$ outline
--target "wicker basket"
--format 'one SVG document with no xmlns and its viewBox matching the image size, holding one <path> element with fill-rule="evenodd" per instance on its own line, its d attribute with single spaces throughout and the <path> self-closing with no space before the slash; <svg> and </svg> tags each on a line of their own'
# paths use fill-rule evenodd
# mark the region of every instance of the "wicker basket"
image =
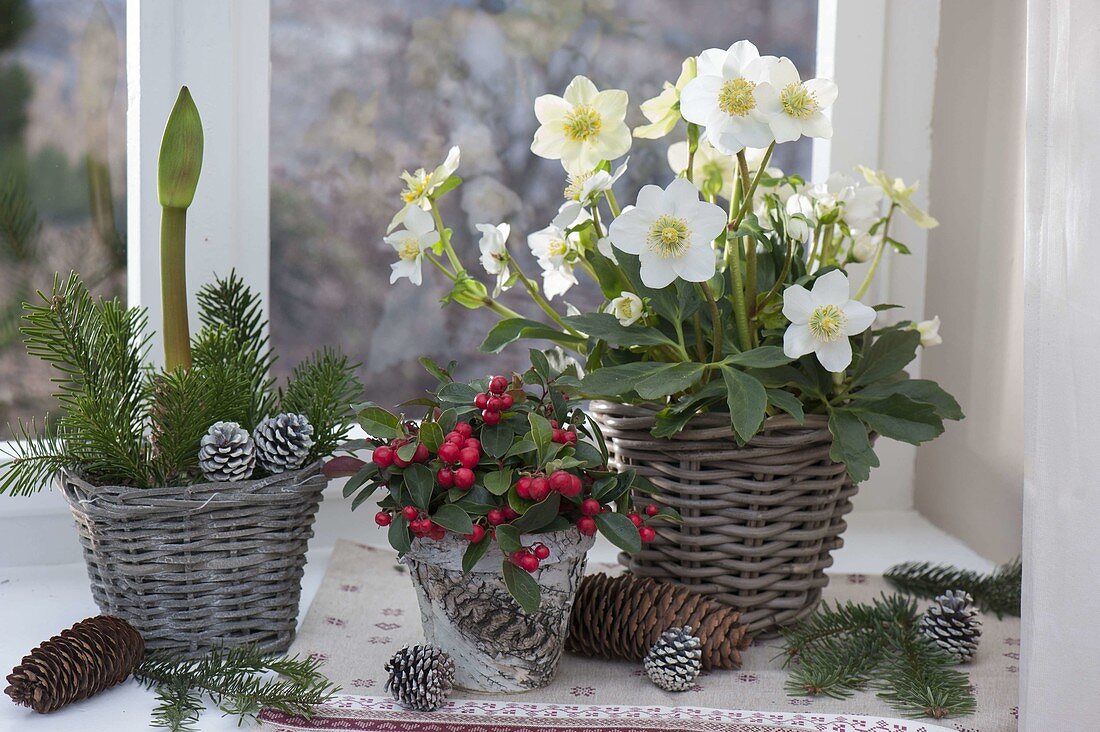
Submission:
<svg viewBox="0 0 1100 732">
<path fill-rule="evenodd" d="M 654 498 L 643 498 L 676 508 L 683 515 L 683 525 L 657 524 L 657 539 L 635 556 L 621 559 L 637 575 L 677 582 L 740 610 L 753 635 L 769 635 L 812 612 L 829 580 L 823 571 L 832 564 L 831 551 L 842 546 L 843 516 L 853 508 L 850 499 L 858 490 L 846 474 L 846 467 L 828 458 L 832 440 L 825 417 L 807 416 L 803 426 L 788 416 L 768 417 L 761 432 L 742 448 L 731 435 L 728 415 L 704 414 L 693 419 L 682 432 L 667 440 L 651 436 L 656 411 L 650 408 L 597 401 L 590 408 L 605 434 L 615 468 L 635 468 L 660 490 Z"/>
<path fill-rule="evenodd" d="M 181 487 L 143 488 L 92 485 L 74 474 L 61 475 L 60 484 L 75 519 L 88 570 L 94 599 L 103 613 L 127 619 L 142 633 L 148 649 L 173 649 L 196 657 L 215 647 L 252 643 L 269 652 L 285 652 L 294 637 L 306 549 L 326 481 L 319 463 L 304 469 L 256 480 L 227 483 L 207 483 Z"/>
</svg>

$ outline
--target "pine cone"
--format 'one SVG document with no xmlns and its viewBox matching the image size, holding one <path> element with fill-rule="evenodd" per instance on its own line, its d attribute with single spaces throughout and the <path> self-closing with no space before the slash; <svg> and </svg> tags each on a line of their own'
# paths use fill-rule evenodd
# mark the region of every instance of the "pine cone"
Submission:
<svg viewBox="0 0 1100 732">
<path fill-rule="evenodd" d="M 973 607 L 973 599 L 969 593 L 959 590 L 951 590 L 936 598 L 935 602 L 922 617 L 920 623 L 920 631 L 962 663 L 972 660 L 976 653 L 981 633 L 981 622 L 977 609 Z"/>
<path fill-rule="evenodd" d="M 200 468 L 207 480 L 219 482 L 247 480 L 253 472 L 256 459 L 254 444 L 247 431 L 235 422 L 218 422 L 210 427 L 200 444 L 199 459 Z"/>
<path fill-rule="evenodd" d="M 674 692 L 684 691 L 690 688 L 702 669 L 702 645 L 698 637 L 693 635 L 691 625 L 680 628 L 671 628 L 665 631 L 649 651 L 644 660 L 644 669 L 655 685 L 667 691 Z"/>
<path fill-rule="evenodd" d="M 306 460 L 313 445 L 313 428 L 305 415 L 285 413 L 262 420 L 253 432 L 253 436 L 258 462 L 263 469 L 271 474 L 300 469 Z"/>
<path fill-rule="evenodd" d="M 384 667 L 389 674 L 385 687 L 395 700 L 407 707 L 424 712 L 437 710 L 452 692 L 455 669 L 453 660 L 442 650 L 430 645 L 416 645 L 410 648 L 406 646 L 394 654 Z"/>
<path fill-rule="evenodd" d="M 641 661 L 666 628 L 691 625 L 701 642 L 702 668 L 706 670 L 739 668 L 741 664 L 740 650 L 748 646 L 747 627 L 739 623 L 740 614 L 736 609 L 723 605 L 684 587 L 629 575 L 611 577 L 605 574 L 587 575 L 581 582 L 573 608 L 567 640 L 567 650 L 583 655 L 614 659 Z"/>
<path fill-rule="evenodd" d="M 83 620 L 32 650 L 7 677 L 9 685 L 4 691 L 15 703 L 30 707 L 36 712 L 47 713 L 69 704 L 92 696 L 125 680 L 141 660 L 144 652 L 144 641 L 136 629 L 124 620 L 111 616 L 101 615 Z"/>
</svg>

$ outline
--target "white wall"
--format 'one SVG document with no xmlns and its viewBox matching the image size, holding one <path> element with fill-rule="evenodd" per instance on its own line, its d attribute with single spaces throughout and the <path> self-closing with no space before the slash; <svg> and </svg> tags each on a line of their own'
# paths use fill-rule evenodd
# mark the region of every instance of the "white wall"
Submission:
<svg viewBox="0 0 1100 732">
<path fill-rule="evenodd" d="M 972 0 L 942 3 L 932 134 L 931 210 L 941 225 L 930 232 L 927 257 L 926 316 L 940 315 L 944 344 L 923 353 L 922 376 L 938 381 L 959 400 L 967 416 L 963 422 L 948 423 L 946 434 L 917 451 L 915 501 L 922 514 L 984 555 L 1002 562 L 1020 553 L 1023 473 L 1023 181 L 1025 0 Z"/>
</svg>

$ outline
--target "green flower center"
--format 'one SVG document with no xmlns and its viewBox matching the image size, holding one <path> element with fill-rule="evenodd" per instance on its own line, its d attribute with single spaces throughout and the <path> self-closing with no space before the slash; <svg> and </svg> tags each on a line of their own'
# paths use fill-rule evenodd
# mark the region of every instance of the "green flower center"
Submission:
<svg viewBox="0 0 1100 732">
<path fill-rule="evenodd" d="M 756 107 L 755 100 L 753 94 L 756 84 L 743 78 L 739 78 L 728 80 L 723 84 L 718 96 L 718 106 L 724 112 L 732 116 L 743 117 Z"/>
<path fill-rule="evenodd" d="M 563 239 L 551 241 L 548 247 L 548 255 L 552 257 L 564 257 L 568 252 L 568 243 Z"/>
<path fill-rule="evenodd" d="M 839 306 L 832 304 L 816 307 L 809 316 L 808 327 L 813 337 L 818 341 L 831 342 L 843 336 L 843 330 L 848 318 Z"/>
<path fill-rule="evenodd" d="M 401 260 L 406 261 L 414 261 L 420 256 L 421 251 L 417 240 L 409 239 L 402 244 L 398 253 Z"/>
<path fill-rule="evenodd" d="M 578 105 L 565 117 L 564 126 L 565 134 L 571 141 L 584 142 L 594 139 L 599 133 L 602 127 L 602 118 L 596 110 L 588 105 Z"/>
<path fill-rule="evenodd" d="M 819 108 L 816 96 L 810 92 L 801 84 L 791 84 L 784 88 L 780 95 L 780 101 L 782 109 L 788 116 L 798 119 L 806 119 L 812 116 Z"/>
<path fill-rule="evenodd" d="M 407 180 L 407 188 L 401 193 L 402 200 L 406 203 L 410 203 L 420 200 L 425 194 L 431 182 L 431 177 L 424 169 L 420 169 L 412 176 L 410 176 L 411 180 Z"/>
<path fill-rule="evenodd" d="M 689 238 L 690 232 L 686 220 L 662 213 L 651 226 L 647 236 L 647 242 L 650 248 L 666 259 L 682 255 L 690 246 Z"/>
</svg>

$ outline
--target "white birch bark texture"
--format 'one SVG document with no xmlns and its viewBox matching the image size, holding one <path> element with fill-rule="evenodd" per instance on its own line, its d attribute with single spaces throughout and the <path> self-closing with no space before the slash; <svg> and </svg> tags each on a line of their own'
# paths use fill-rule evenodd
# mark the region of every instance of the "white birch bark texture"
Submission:
<svg viewBox="0 0 1100 732">
<path fill-rule="evenodd" d="M 1100 64 L 1100 4 L 1092 0 L 1032 0 L 1028 3 L 1025 182 L 1025 431 L 1023 660 L 1021 682 L 1021 731 L 1097 729 L 1100 718 L 1100 634 L 1095 623 L 1100 615 L 1100 564 L 1097 560 L 1100 483 L 1096 457 L 1100 449 L 1100 434 L 1095 425 L 1100 408 L 1100 391 L 1096 387 L 1100 366 L 1100 246 L 1096 238 L 1100 218 L 1100 94 L 1096 93 Z"/>
<path fill-rule="evenodd" d="M 450 533 L 441 541 L 416 539 L 402 561 L 408 566 L 419 603 L 426 642 L 444 650 L 456 662 L 455 686 L 472 691 L 503 693 L 521 692 L 547 685 L 553 678 L 563 649 L 574 599 L 585 569 L 586 555 L 595 540 L 572 530 L 523 537 L 525 542 L 541 541 L 551 552 L 533 576 L 540 586 L 542 602 L 537 612 L 529 616 L 508 594 L 502 575 L 503 554 L 495 542 L 469 574 L 462 574 L 461 562 L 468 541 Z"/>
</svg>

